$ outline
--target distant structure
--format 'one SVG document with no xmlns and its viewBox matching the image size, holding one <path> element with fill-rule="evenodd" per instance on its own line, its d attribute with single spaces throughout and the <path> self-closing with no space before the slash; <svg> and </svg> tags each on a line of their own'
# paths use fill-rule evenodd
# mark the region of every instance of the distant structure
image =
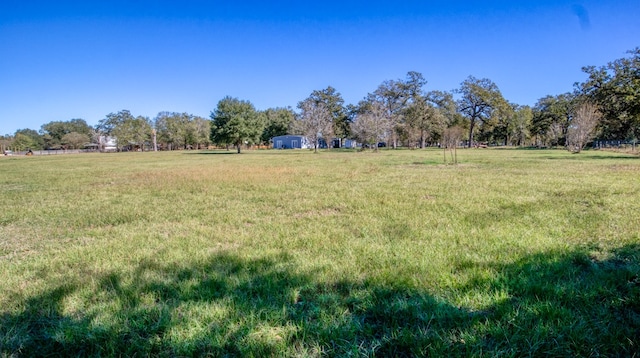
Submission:
<svg viewBox="0 0 640 358">
<path fill-rule="evenodd" d="M 282 136 L 272 137 L 273 149 L 307 149 L 312 147 L 309 141 L 305 136 L 299 135 L 286 135 Z"/>
</svg>

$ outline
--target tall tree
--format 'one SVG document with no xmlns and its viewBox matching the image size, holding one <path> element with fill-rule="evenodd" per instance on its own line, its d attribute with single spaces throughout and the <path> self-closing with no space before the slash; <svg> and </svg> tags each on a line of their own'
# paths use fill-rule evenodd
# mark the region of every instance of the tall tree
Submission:
<svg viewBox="0 0 640 358">
<path fill-rule="evenodd" d="M 300 111 L 298 118 L 294 123 L 294 131 L 306 136 L 310 142 L 312 142 L 314 146 L 314 152 L 316 152 L 320 144 L 320 140 L 323 139 L 328 144 L 334 134 L 331 113 L 324 102 L 314 100 L 313 95 L 297 104 Z"/>
<path fill-rule="evenodd" d="M 588 79 L 583 83 L 577 85 L 578 91 L 587 97 L 598 106 L 602 117 L 599 128 L 603 139 L 640 139 L 640 47 L 628 51 L 629 57 L 618 59 L 604 66 L 598 67 L 592 66 L 584 67 L 583 71 L 588 74 Z"/>
<path fill-rule="evenodd" d="M 601 115 L 599 111 L 595 105 L 589 102 L 582 102 L 577 108 L 572 120 L 567 129 L 566 144 L 567 149 L 575 153 L 579 153 L 584 147 L 593 137 Z"/>
<path fill-rule="evenodd" d="M 241 100 L 227 96 L 218 102 L 217 107 L 211 114 L 211 138 L 212 142 L 222 144 L 232 144 L 236 146 L 238 153 L 241 153 L 241 145 L 246 142 L 253 144 L 258 143 L 264 128 L 264 123 L 252 104 L 248 101 Z"/>
<path fill-rule="evenodd" d="M 346 112 L 343 99 L 340 93 L 334 88 L 329 85 L 326 89 L 320 90 L 314 90 L 311 94 L 308 99 L 315 101 L 317 103 L 323 103 L 329 115 L 332 127 L 332 134 L 340 138 L 346 138 L 350 133 L 349 118 Z M 324 138 L 327 142 L 328 145 L 332 138 Z"/>
<path fill-rule="evenodd" d="M 458 102 L 458 111 L 464 115 L 468 119 L 469 125 L 469 147 L 473 146 L 474 134 L 474 130 L 492 117 L 493 111 L 505 101 L 496 84 L 487 78 L 478 79 L 470 75 L 466 80 L 462 82 L 460 88 L 456 91 L 461 96 Z"/>
<path fill-rule="evenodd" d="M 400 130 L 403 117 L 403 112 L 407 99 L 407 94 L 405 90 L 405 86 L 402 81 L 390 80 L 386 80 L 372 93 L 368 94 L 366 101 L 371 103 L 376 102 L 382 105 L 384 112 L 384 116 L 392 129 L 387 133 L 389 136 L 394 148 L 396 148 L 398 143 L 398 130 Z"/>
</svg>

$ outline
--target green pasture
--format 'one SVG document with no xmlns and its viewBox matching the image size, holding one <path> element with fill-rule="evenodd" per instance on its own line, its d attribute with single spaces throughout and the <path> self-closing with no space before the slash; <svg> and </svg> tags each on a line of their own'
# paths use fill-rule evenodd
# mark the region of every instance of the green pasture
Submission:
<svg viewBox="0 0 640 358">
<path fill-rule="evenodd" d="M 636 356 L 640 350 L 640 160 L 637 156 L 597 151 L 573 154 L 560 150 L 474 149 L 458 150 L 459 165 L 443 165 L 443 151 L 429 149 L 370 152 L 248 151 L 240 155 L 224 151 L 150 152 L 21 157 L 0 157 L 0 356 L 303 356 Z"/>
</svg>

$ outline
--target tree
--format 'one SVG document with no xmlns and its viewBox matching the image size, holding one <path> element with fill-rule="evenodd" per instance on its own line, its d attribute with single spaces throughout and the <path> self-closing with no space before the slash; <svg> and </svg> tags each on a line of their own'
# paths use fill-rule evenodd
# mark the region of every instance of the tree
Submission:
<svg viewBox="0 0 640 358">
<path fill-rule="evenodd" d="M 406 86 L 401 81 L 387 80 L 382 83 L 373 93 L 368 94 L 366 101 L 372 103 L 379 103 L 382 107 L 385 118 L 391 129 L 387 134 L 390 137 L 394 150 L 397 146 L 398 137 L 397 134 L 403 118 L 403 110 L 407 100 Z"/>
<path fill-rule="evenodd" d="M 285 135 L 289 132 L 295 120 L 295 114 L 291 108 L 271 108 L 261 112 L 261 115 L 264 116 L 265 126 L 261 138 L 262 143 L 268 143 L 273 137 Z"/>
<path fill-rule="evenodd" d="M 42 136 L 35 130 L 31 129 L 20 129 L 15 132 L 14 137 L 14 141 L 13 146 L 20 150 L 24 150 L 28 149 L 39 150 L 44 149 L 44 140 Z"/>
<path fill-rule="evenodd" d="M 217 108 L 211 114 L 211 138 L 212 142 L 220 144 L 234 144 L 237 148 L 237 153 L 241 153 L 241 147 L 244 142 L 254 144 L 258 142 L 264 128 L 264 123 L 252 104 L 248 101 L 241 100 L 227 96 L 218 102 Z"/>
<path fill-rule="evenodd" d="M 90 137 L 88 135 L 76 132 L 72 132 L 64 135 L 61 139 L 61 144 L 66 148 L 76 149 L 80 149 L 90 141 Z"/>
<path fill-rule="evenodd" d="M 321 101 L 316 101 L 312 96 L 298 103 L 298 107 L 301 111 L 297 119 L 294 123 L 294 131 L 306 136 L 314 145 L 314 152 L 316 152 L 320 143 L 320 139 L 324 139 L 326 143 L 333 135 L 333 126 L 331 114 L 325 103 Z"/>
<path fill-rule="evenodd" d="M 378 150 L 378 143 L 386 137 L 391 129 L 391 124 L 388 117 L 388 113 L 383 103 L 376 101 L 370 101 L 366 100 L 359 103 L 357 115 L 351 125 L 351 131 L 356 139 L 366 145 L 372 148 L 376 151 Z"/>
<path fill-rule="evenodd" d="M 579 153 L 593 136 L 600 117 L 601 115 L 596 106 L 589 102 L 583 102 L 578 106 L 574 118 L 568 126 L 566 140 L 568 150 L 575 153 Z"/>
<path fill-rule="evenodd" d="M 469 123 L 469 147 L 473 146 L 474 132 L 475 128 L 491 118 L 495 110 L 506 102 L 495 83 L 488 79 L 478 79 L 470 75 L 466 80 L 461 83 L 461 87 L 456 92 L 462 96 L 458 101 L 458 111 L 468 119 Z"/>
<path fill-rule="evenodd" d="M 533 117 L 533 113 L 531 107 L 527 106 L 520 106 L 516 105 L 515 108 L 513 121 L 510 124 L 508 131 L 512 140 L 512 143 L 518 146 L 523 146 L 526 142 L 529 137 L 529 129 Z"/>
<path fill-rule="evenodd" d="M 548 145 L 550 146 L 563 145 L 565 141 L 566 130 L 574 112 L 575 100 L 575 95 L 571 93 L 567 93 L 554 96 L 547 96 L 538 100 L 532 111 L 532 120 L 530 130 L 531 134 L 536 136 L 538 144 Z"/>
<path fill-rule="evenodd" d="M 140 116 L 135 117 L 127 110 L 123 110 L 117 113 L 109 113 L 104 119 L 100 120 L 97 129 L 102 133 L 109 136 L 115 137 L 119 147 L 121 148 L 129 146 L 134 147 L 139 147 L 142 151 L 146 142 L 150 140 L 152 132 L 152 127 L 148 118 Z"/>
<path fill-rule="evenodd" d="M 81 119 L 72 119 L 68 121 L 53 121 L 41 126 L 41 132 L 46 143 L 46 148 L 52 148 L 59 147 L 64 144 L 62 138 L 66 135 L 74 132 L 83 135 L 90 137 L 92 132 L 92 127 L 87 124 L 85 120 Z"/>
<path fill-rule="evenodd" d="M 349 119 L 344 106 L 344 101 L 341 95 L 335 88 L 329 86 L 325 89 L 321 90 L 314 90 L 311 94 L 308 99 L 315 101 L 317 103 L 323 103 L 329 115 L 332 127 L 331 133 L 340 138 L 346 138 L 350 133 Z M 328 145 L 331 138 L 324 138 Z"/>
<path fill-rule="evenodd" d="M 601 118 L 599 126 L 602 139 L 635 139 L 640 138 L 640 47 L 628 51 L 630 57 L 618 59 L 601 67 L 590 66 L 582 68 L 584 72 L 588 74 L 588 79 L 583 83 L 576 85 L 578 91 L 599 107 Z"/>
</svg>

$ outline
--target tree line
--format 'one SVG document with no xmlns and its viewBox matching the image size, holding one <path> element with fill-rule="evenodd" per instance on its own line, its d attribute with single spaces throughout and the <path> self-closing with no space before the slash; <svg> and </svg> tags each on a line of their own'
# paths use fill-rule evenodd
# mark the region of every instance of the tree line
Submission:
<svg viewBox="0 0 640 358">
<path fill-rule="evenodd" d="M 90 126 L 82 119 L 48 122 L 38 130 L 22 129 L 0 138 L 1 147 L 19 149 L 75 149 L 90 146 L 101 148 L 106 137 L 116 138 L 118 149 L 154 150 L 199 149 L 215 145 L 229 148 L 233 146 L 240 152 L 243 146 L 268 145 L 272 137 L 288 134 L 305 134 L 316 150 L 321 146 L 333 146 L 334 140 L 353 139 L 376 150 L 381 143 L 394 148 L 400 146 L 419 148 L 436 145 L 444 147 L 498 145 L 551 147 L 560 146 L 578 152 L 595 137 L 605 140 L 626 140 L 635 142 L 640 135 L 640 47 L 627 52 L 629 56 L 615 60 L 603 66 L 588 66 L 581 69 L 588 76 L 584 82 L 574 84 L 574 91 L 540 98 L 533 107 L 512 103 L 505 99 L 497 85 L 489 79 L 470 76 L 452 91 L 426 90 L 427 81 L 420 72 L 411 71 L 402 79 L 384 81 L 356 104 L 346 104 L 340 93 L 333 87 L 313 91 L 308 97 L 298 102 L 296 109 L 279 107 L 258 111 L 251 102 L 228 96 L 220 100 L 208 118 L 178 112 L 161 112 L 154 118 L 133 115 L 127 110 L 108 114 L 95 126 Z"/>
</svg>

